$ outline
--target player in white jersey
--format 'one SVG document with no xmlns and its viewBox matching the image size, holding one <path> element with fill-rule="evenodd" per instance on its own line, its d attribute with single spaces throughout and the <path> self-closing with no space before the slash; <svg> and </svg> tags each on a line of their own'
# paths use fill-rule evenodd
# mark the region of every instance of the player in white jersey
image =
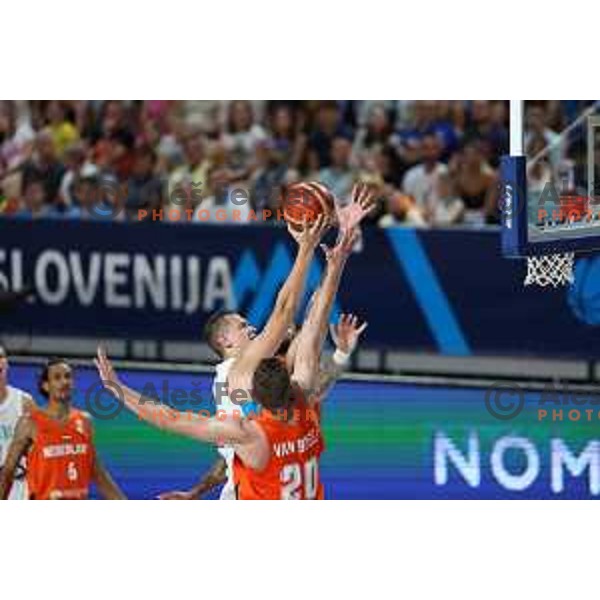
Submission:
<svg viewBox="0 0 600 600">
<path fill-rule="evenodd" d="M 8 385 L 9 362 L 5 348 L 0 344 L 0 471 L 5 460 L 7 452 L 12 440 L 18 420 L 26 412 L 34 406 L 34 402 L 30 395 L 23 391 Z M 26 465 L 22 462 L 17 468 L 14 482 L 8 500 L 27 499 L 26 478 Z"/>
<path fill-rule="evenodd" d="M 205 337 L 213 350 L 224 359 L 218 366 L 213 386 L 213 393 L 218 411 L 232 416 L 244 411 L 244 406 L 252 410 L 253 404 L 241 399 L 237 402 L 231 399 L 227 392 L 227 388 L 235 390 L 249 390 L 250 386 L 246 377 L 238 375 L 235 371 L 240 364 L 238 357 L 249 345 L 250 341 L 256 337 L 256 330 L 240 313 L 230 312 L 220 312 L 210 318 L 205 327 Z M 189 492 L 171 492 L 161 495 L 160 499 L 192 499 L 220 484 L 226 482 L 221 493 L 220 499 L 235 499 L 232 473 L 233 457 L 233 448 L 224 446 L 219 448 L 219 453 L 225 462 L 218 461 L 203 480 Z M 372 191 L 369 187 L 359 183 L 354 187 L 352 202 L 349 206 L 337 211 L 338 222 L 341 233 L 355 229 L 363 218 L 374 208 L 374 199 Z M 332 380 L 331 373 L 326 373 L 328 389 L 340 374 L 341 369 Z M 294 349 L 290 348 L 286 362 L 289 366 L 293 364 Z M 334 299 L 332 295 L 327 301 L 325 311 L 328 316 Z M 294 238 L 299 234 L 288 228 Z"/>
<path fill-rule="evenodd" d="M 212 349 L 224 359 L 217 367 L 217 371 L 213 386 L 213 392 L 217 409 L 223 413 L 233 416 L 247 409 L 253 410 L 253 404 L 246 402 L 247 397 L 236 402 L 230 398 L 227 390 L 244 390 L 248 389 L 243 377 L 230 376 L 230 372 L 238 366 L 237 357 L 255 336 L 257 332 L 242 315 L 234 312 L 221 312 L 211 317 L 205 327 L 205 337 Z M 176 491 L 160 495 L 160 499 L 194 499 L 225 481 L 220 498 L 231 499 L 235 498 L 232 471 L 234 453 L 232 447 L 220 447 L 219 452 L 224 461 L 218 461 L 202 481 L 191 490 L 186 492 Z M 358 184 L 353 191 L 353 203 L 338 212 L 338 222 L 340 226 L 340 235 L 356 229 L 361 220 L 374 208 L 374 200 L 372 192 L 366 185 Z M 315 315 L 313 309 L 309 309 L 309 319 L 317 317 L 319 324 L 321 343 L 317 346 L 321 347 L 326 334 L 328 318 L 339 283 L 339 279 L 337 285 L 330 289 L 324 303 L 319 303 L 322 314 Z M 341 369 L 334 368 L 325 373 L 326 385 L 319 393 L 322 398 L 341 373 Z M 279 357 L 285 352 L 285 358 L 289 371 L 294 363 L 295 344 L 291 343 L 292 347 L 284 351 L 280 348 L 275 352 Z M 364 324 L 357 333 L 355 341 L 364 329 Z M 328 262 L 331 250 L 325 248 Z M 353 325 L 358 328 L 358 323 L 354 317 Z M 290 336 L 288 331 L 287 341 L 290 345 Z M 242 382 L 242 386 L 236 385 L 235 381 Z M 342 363 L 346 362 L 350 356 L 346 356 Z M 343 321 L 341 326 L 347 326 L 347 322 Z M 293 238 L 297 235 L 290 229 Z M 338 360 L 343 353 L 337 353 Z M 313 302 L 319 291 L 313 297 Z M 336 375 L 331 377 L 332 372 Z"/>
<path fill-rule="evenodd" d="M 353 314 L 342 314 L 337 324 L 331 326 L 331 336 L 336 348 L 334 354 L 323 361 L 319 375 L 319 380 L 316 393 L 324 397 L 342 374 L 358 344 L 360 336 L 366 328 L 366 323 L 361 324 Z M 232 475 L 232 466 L 234 453 L 232 448 L 224 446 L 217 449 L 221 457 L 200 480 L 197 484 L 187 491 L 174 491 L 161 494 L 159 498 L 165 500 L 187 500 L 198 499 L 219 486 L 223 485 L 220 495 L 221 500 L 235 499 L 235 486 Z M 283 342 L 276 354 L 278 358 L 287 362 L 293 361 L 293 343 L 297 336 L 296 328 L 290 328 L 287 339 Z M 213 386 L 213 394 L 217 400 L 219 392 L 216 386 L 227 382 L 227 375 L 232 359 L 227 359 L 217 365 Z M 223 402 L 217 405 L 219 409 L 231 414 L 235 410 L 239 411 L 241 407 L 233 403 L 228 396 L 223 396 Z"/>
<path fill-rule="evenodd" d="M 213 381 L 212 392 L 218 409 L 231 416 L 236 411 L 240 411 L 241 406 L 233 402 L 227 393 L 223 393 L 226 388 L 227 384 L 228 375 L 235 358 L 228 358 L 217 365 L 215 377 Z M 233 477 L 233 467 L 234 451 L 231 446 L 220 446 L 217 451 L 225 462 L 224 468 L 217 465 L 217 469 L 224 470 L 226 477 L 226 482 L 221 491 L 220 500 L 233 500 L 236 498 Z"/>
</svg>

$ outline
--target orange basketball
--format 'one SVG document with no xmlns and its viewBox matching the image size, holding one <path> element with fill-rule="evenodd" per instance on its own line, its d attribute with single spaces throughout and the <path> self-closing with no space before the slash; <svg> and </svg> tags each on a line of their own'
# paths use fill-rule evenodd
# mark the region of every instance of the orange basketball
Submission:
<svg viewBox="0 0 600 600">
<path fill-rule="evenodd" d="M 330 221 L 334 213 L 335 205 L 334 196 L 326 186 L 317 182 L 302 182 L 288 185 L 282 196 L 281 203 L 283 210 L 284 217 L 291 226 L 296 229 L 301 228 L 304 222 L 312 222 L 321 214 L 325 214 Z"/>
</svg>

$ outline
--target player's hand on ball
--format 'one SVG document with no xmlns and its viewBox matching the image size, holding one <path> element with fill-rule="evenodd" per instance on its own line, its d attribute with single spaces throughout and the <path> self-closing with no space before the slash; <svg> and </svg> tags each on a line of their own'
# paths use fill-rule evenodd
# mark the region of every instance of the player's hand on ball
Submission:
<svg viewBox="0 0 600 600">
<path fill-rule="evenodd" d="M 191 492 L 187 491 L 173 491 L 171 492 L 166 492 L 159 495 L 158 498 L 161 500 L 194 500 L 195 496 Z"/>
<path fill-rule="evenodd" d="M 362 182 L 358 182 L 353 188 L 352 193 L 352 200 L 350 204 L 344 207 L 337 208 L 337 214 L 339 226 L 341 231 L 345 231 L 355 228 L 375 207 L 375 192 L 374 188 Z"/>
<path fill-rule="evenodd" d="M 330 326 L 330 332 L 337 349 L 346 354 L 351 354 L 355 349 L 358 343 L 360 337 L 367 327 L 368 323 L 363 321 L 362 325 L 354 314 L 342 314 L 337 324 Z"/>
<path fill-rule="evenodd" d="M 304 221 L 303 227 L 298 230 L 288 224 L 288 230 L 290 234 L 295 239 L 299 246 L 304 246 L 313 249 L 317 246 L 330 225 L 328 218 L 324 214 L 320 214 L 313 222 Z"/>
</svg>

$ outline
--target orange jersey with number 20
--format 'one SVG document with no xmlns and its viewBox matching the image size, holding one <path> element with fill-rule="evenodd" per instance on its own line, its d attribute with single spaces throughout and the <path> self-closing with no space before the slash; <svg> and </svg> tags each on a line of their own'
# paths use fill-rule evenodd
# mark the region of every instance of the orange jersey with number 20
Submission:
<svg viewBox="0 0 600 600">
<path fill-rule="evenodd" d="M 236 454 L 234 462 L 234 475 L 238 499 L 301 499 L 305 500 L 323 499 L 323 487 L 320 480 L 319 469 L 319 458 L 323 450 L 323 441 L 317 412 L 300 400 L 296 403 L 290 414 L 294 417 L 288 421 L 282 421 L 266 410 L 262 410 L 257 417 L 252 418 L 261 427 L 267 438 L 270 450 L 270 458 L 265 468 L 259 472 L 245 465 Z"/>
</svg>

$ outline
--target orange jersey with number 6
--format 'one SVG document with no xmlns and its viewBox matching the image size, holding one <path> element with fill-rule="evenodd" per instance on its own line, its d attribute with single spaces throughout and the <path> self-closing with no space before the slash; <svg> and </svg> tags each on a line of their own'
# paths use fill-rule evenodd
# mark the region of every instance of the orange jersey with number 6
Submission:
<svg viewBox="0 0 600 600">
<path fill-rule="evenodd" d="M 90 418 L 80 410 L 71 409 L 66 421 L 61 422 L 49 416 L 41 410 L 37 409 L 30 414 L 35 426 L 35 436 L 27 456 L 27 481 L 30 499 L 87 499 L 89 492 L 89 488 L 94 466 L 95 456 Z"/>
<path fill-rule="evenodd" d="M 282 421 L 269 411 L 263 410 L 252 419 L 261 427 L 267 438 L 270 450 L 270 458 L 265 468 L 259 472 L 245 465 L 236 454 L 234 461 L 234 477 L 236 486 L 237 498 L 241 500 L 276 499 L 300 499 L 304 500 L 323 499 L 324 495 L 319 473 L 319 459 L 324 447 L 318 415 L 316 411 L 308 407 L 304 401 L 297 401 L 289 412 L 290 420 Z"/>
</svg>

